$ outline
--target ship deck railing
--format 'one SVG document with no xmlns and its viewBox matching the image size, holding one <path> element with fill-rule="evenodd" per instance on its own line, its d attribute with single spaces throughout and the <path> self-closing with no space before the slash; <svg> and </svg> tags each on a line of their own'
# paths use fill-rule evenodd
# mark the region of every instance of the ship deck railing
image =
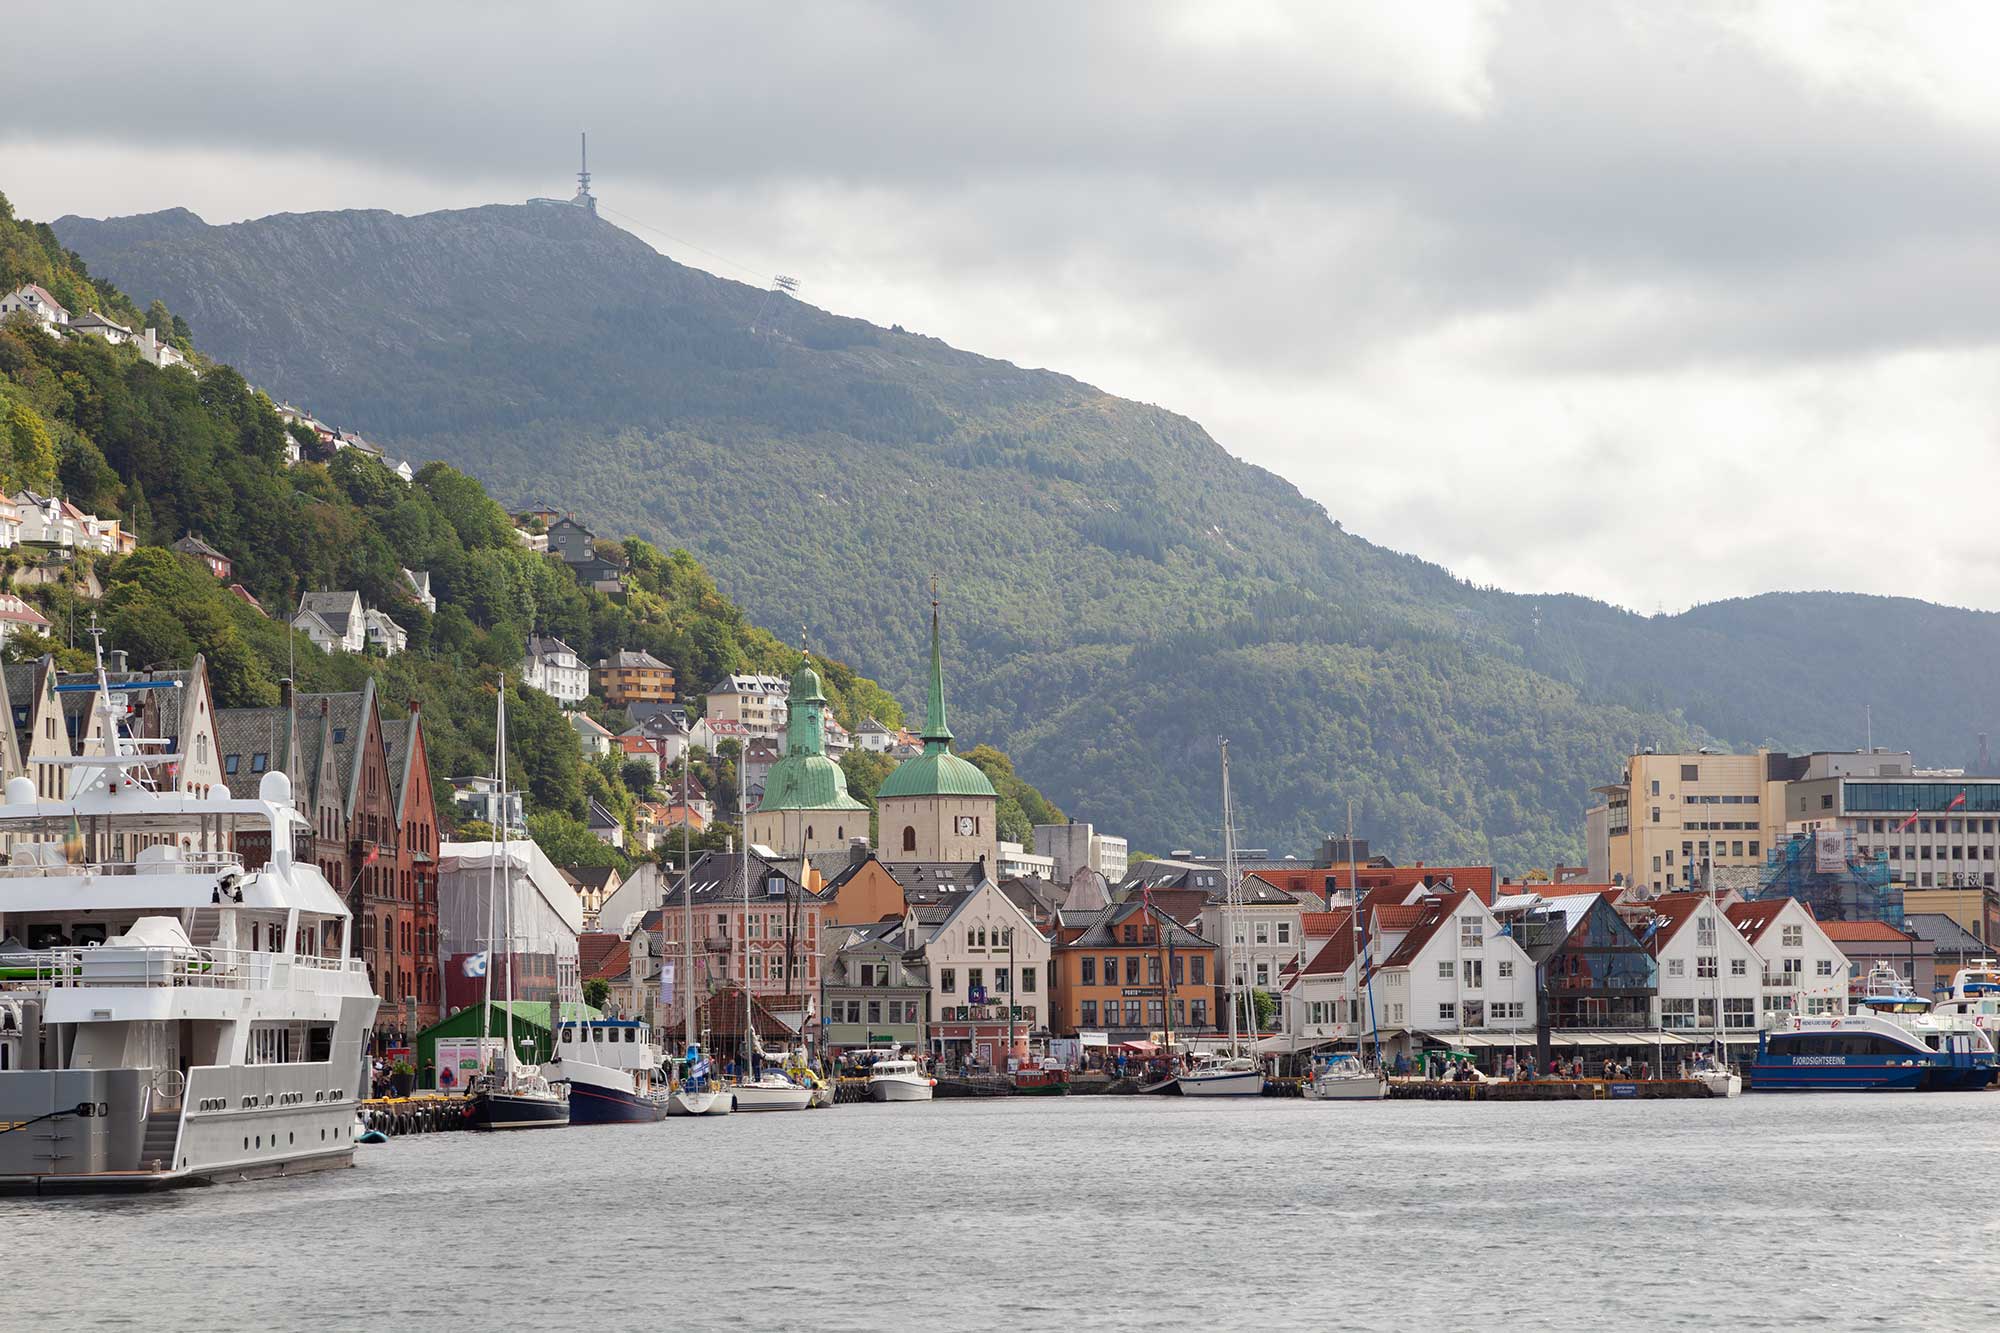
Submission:
<svg viewBox="0 0 2000 1333">
<path fill-rule="evenodd" d="M 244 868 L 241 854 L 225 851 L 180 851 L 170 856 L 142 856 L 128 861 L 69 861 L 61 855 L 60 847 L 55 844 L 30 844 L 16 849 L 7 861 L 0 863 L 0 878 L 165 875 L 177 874 L 211 876 Z M 42 855 L 43 848 L 56 854 Z"/>
<path fill-rule="evenodd" d="M 304 955 L 294 956 L 259 950 L 109 944 L 0 954 L 0 989 L 58 989 L 100 987 L 182 987 L 234 990 L 290 990 L 317 993 L 346 993 L 350 976 L 366 974 L 363 960 Z"/>
</svg>

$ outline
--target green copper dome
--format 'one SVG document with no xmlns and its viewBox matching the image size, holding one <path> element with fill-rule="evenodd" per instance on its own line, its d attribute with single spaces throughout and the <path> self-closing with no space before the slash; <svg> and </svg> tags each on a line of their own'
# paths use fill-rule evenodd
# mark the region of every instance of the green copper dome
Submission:
<svg viewBox="0 0 2000 1333">
<path fill-rule="evenodd" d="M 943 796 L 998 798 L 996 792 L 983 772 L 970 762 L 949 752 L 952 735 L 947 723 L 940 647 L 938 606 L 934 600 L 931 639 L 931 668 L 924 739 L 925 753 L 905 760 L 889 775 L 877 792 L 877 800 L 885 798 Z"/>
<path fill-rule="evenodd" d="M 792 678 L 788 703 L 787 752 L 769 770 L 758 811 L 809 810 L 866 810 L 865 806 L 848 793 L 843 769 L 824 753 L 824 715 L 826 703 L 819 676 L 806 658 Z"/>
</svg>

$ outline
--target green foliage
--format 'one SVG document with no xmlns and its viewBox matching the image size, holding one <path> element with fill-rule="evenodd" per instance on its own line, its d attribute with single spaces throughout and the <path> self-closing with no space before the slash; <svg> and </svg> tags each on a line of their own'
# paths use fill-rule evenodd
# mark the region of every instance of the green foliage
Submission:
<svg viewBox="0 0 2000 1333">
<path fill-rule="evenodd" d="M 528 815 L 527 824 L 531 837 L 551 861 L 559 865 L 575 865 L 585 867 L 615 866 L 622 874 L 630 870 L 632 863 L 621 851 L 591 834 L 582 822 L 557 810 Z"/>
<path fill-rule="evenodd" d="M 1053 824 L 1067 822 L 1063 812 L 1045 799 L 1035 788 L 1017 776 L 1010 757 L 989 745 L 978 745 L 962 756 L 980 769 L 994 786 L 998 798 L 997 817 L 1000 839 L 1021 843 L 1026 850 L 1033 851 L 1033 827 L 1037 824 Z"/>
<path fill-rule="evenodd" d="M 611 993 L 611 987 L 608 980 L 600 977 L 585 979 L 582 984 L 582 996 L 585 1004 L 601 1012 L 607 1009 Z"/>
</svg>

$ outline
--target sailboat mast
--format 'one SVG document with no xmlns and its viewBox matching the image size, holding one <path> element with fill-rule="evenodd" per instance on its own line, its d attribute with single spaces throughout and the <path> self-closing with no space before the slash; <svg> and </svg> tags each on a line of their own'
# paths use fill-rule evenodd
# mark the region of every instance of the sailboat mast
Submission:
<svg viewBox="0 0 2000 1333">
<path fill-rule="evenodd" d="M 692 930 L 693 926 L 689 820 L 689 754 L 692 744 L 683 738 L 682 787 L 680 798 L 683 835 L 682 860 L 683 922 L 682 975 L 678 991 L 684 1011 L 685 1049 L 692 1050 L 695 1040 L 695 1029 L 692 978 Z"/>
<path fill-rule="evenodd" d="M 1351 797 L 1347 800 L 1346 847 L 1349 865 L 1350 912 L 1350 934 L 1351 950 L 1348 1017 L 1352 1027 L 1357 1060 L 1361 1053 L 1359 1012 L 1358 1008 L 1362 937 L 1360 926 L 1358 888 L 1358 873 L 1353 835 L 1353 801 Z"/>
<path fill-rule="evenodd" d="M 738 785 L 738 813 L 742 822 L 739 852 L 743 883 L 743 896 L 745 912 L 742 939 L 744 963 L 742 981 L 745 1005 L 745 1063 L 743 1075 L 746 1082 L 753 1072 L 756 1050 L 753 1029 L 753 1014 L 749 983 L 750 969 L 749 922 L 751 909 L 747 810 L 747 784 L 743 752 L 739 751 L 737 767 Z"/>
<path fill-rule="evenodd" d="M 516 1057 L 513 1004 L 516 997 L 513 954 L 512 881 L 509 835 L 511 812 L 507 778 L 505 676 L 504 671 L 499 678 L 500 689 L 496 730 L 501 823 L 500 847 L 505 895 L 503 906 L 503 927 L 506 938 L 506 994 L 508 1006 L 505 1019 L 506 1052 L 510 1087 L 515 1083 L 513 1073 Z M 555 1031 L 558 999 L 552 1001 L 551 1034 Z"/>
<path fill-rule="evenodd" d="M 486 906 L 485 948 L 482 972 L 482 1003 L 480 1060 L 482 1068 L 490 1070 L 490 1061 L 486 1047 L 491 1035 L 490 1015 L 493 992 L 493 951 L 498 871 L 497 862 L 492 859 L 493 843 L 489 840 L 489 888 Z M 493 766 L 496 777 L 500 770 L 500 741 L 496 713 L 496 737 Z M 504 809 L 503 797 L 495 809 Z"/>
<path fill-rule="evenodd" d="M 1225 738 L 1220 741 L 1225 891 L 1224 896 L 1224 931 L 1227 941 L 1229 1032 L 1230 1051 L 1232 1056 L 1239 1054 L 1238 1006 L 1240 994 L 1236 932 L 1240 899 L 1236 871 L 1228 750 L 1229 741 Z"/>
</svg>

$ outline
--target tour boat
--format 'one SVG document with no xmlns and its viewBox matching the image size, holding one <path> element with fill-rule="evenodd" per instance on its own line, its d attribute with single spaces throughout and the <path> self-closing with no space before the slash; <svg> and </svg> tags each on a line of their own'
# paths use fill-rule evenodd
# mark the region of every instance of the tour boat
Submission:
<svg viewBox="0 0 2000 1333">
<path fill-rule="evenodd" d="M 1932 1011 L 1941 1021 L 1981 1030 L 2000 1046 L 2000 996 L 2000 964 L 1990 958 L 1980 958 L 1955 973 L 1949 997 L 1938 1001 Z"/>
<path fill-rule="evenodd" d="M 1872 967 L 1864 983 L 1864 994 L 1855 1011 L 1870 1013 L 1905 1028 L 1936 1052 L 1967 1048 L 1975 1054 L 1992 1052 L 1993 1044 L 1989 1017 L 1978 1012 L 1979 998 L 1935 1004 L 1916 994 L 1910 984 L 1887 963 L 1879 962 Z M 2000 1066 L 1990 1059 L 1983 1062 L 1976 1060 L 1958 1076 L 1966 1087 L 1983 1087 L 1992 1082 Z M 1939 1075 L 1940 1084 L 1953 1081 L 1949 1076 Z"/>
<path fill-rule="evenodd" d="M 508 1003 L 505 1007 L 504 1045 L 468 1087 L 469 1123 L 474 1130 L 497 1131 L 560 1127 L 568 1125 L 571 1112 L 562 1091 L 551 1084 L 536 1065 L 518 1061 L 514 1027 L 514 1001 L 513 865 L 509 848 L 511 809 L 507 784 L 506 680 L 502 675 L 497 699 L 494 774 L 499 795 L 499 854 L 489 875 L 487 957 L 483 962 L 482 1037 L 492 1009 L 493 970 L 490 965 L 491 944 L 497 939 L 509 942 L 503 954 Z M 493 930 L 496 895 L 501 904 L 500 934 Z M 560 1000 L 551 1000 L 551 1012 L 560 1015 Z M 501 866 L 508 883 L 500 885 Z"/>
<path fill-rule="evenodd" d="M 567 1084 L 570 1124 L 655 1123 L 666 1115 L 667 1092 L 657 1079 L 662 1054 L 645 1024 L 631 1020 L 570 1020 L 560 1030 L 555 1054 L 544 1071 L 552 1084 Z"/>
<path fill-rule="evenodd" d="M 794 1081 L 776 1069 L 768 1069 L 754 1080 L 736 1085 L 734 1089 L 735 1109 L 740 1112 L 806 1110 L 812 1099 L 812 1089 Z"/>
<path fill-rule="evenodd" d="M 1341 1054 L 1328 1059 L 1302 1086 L 1302 1097 L 1318 1101 L 1381 1100 L 1388 1096 L 1388 1080 L 1382 1073 L 1365 1068 L 1357 1055 Z"/>
<path fill-rule="evenodd" d="M 1982 1032 L 1938 1029 L 1926 1015 L 1909 1015 L 1899 1022 L 1867 1010 L 1849 1015 L 1792 1016 L 1788 1026 L 1760 1032 L 1758 1052 L 1751 1066 L 1751 1091 L 1949 1091 L 1982 1087 L 1993 1078 L 1995 1054 Z"/>
<path fill-rule="evenodd" d="M 177 759 L 125 734 L 126 698 L 139 691 L 180 687 L 171 681 L 108 685 L 100 655 L 94 684 L 57 685 L 59 693 L 94 693 L 105 754 L 31 759 L 56 769 L 66 796 L 42 797 L 32 777 L 9 779 L 0 811 L 0 838 L 8 848 L 0 882 L 0 1193 L 142 1189 L 237 1180 L 351 1166 L 366 1043 L 378 1004 L 354 942 L 349 910 L 315 867 L 294 857 L 294 832 L 310 833 L 285 771 L 266 772 L 253 799 L 235 799 L 220 785 L 205 796 L 157 789 L 154 770 Z M 232 848 L 244 836 L 268 843 L 269 860 L 252 871 Z"/>
<path fill-rule="evenodd" d="M 924 1074 L 914 1060 L 896 1057 L 875 1061 L 869 1068 L 868 1089 L 871 1100 L 878 1102 L 911 1102 L 932 1100 L 936 1081 Z"/>
</svg>

